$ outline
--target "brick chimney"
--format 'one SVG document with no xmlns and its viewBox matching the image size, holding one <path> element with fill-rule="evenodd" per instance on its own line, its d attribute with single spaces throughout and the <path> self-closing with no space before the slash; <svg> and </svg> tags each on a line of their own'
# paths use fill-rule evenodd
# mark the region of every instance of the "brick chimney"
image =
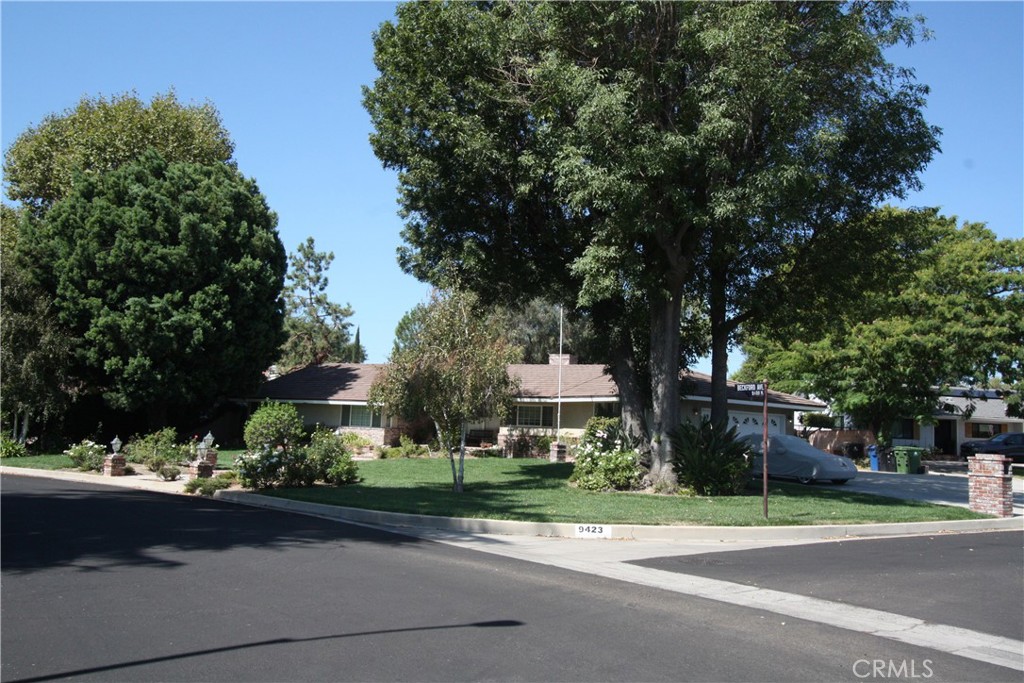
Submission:
<svg viewBox="0 0 1024 683">
<path fill-rule="evenodd" d="M 578 362 L 576 356 L 569 354 L 549 354 L 549 365 L 574 365 Z"/>
</svg>

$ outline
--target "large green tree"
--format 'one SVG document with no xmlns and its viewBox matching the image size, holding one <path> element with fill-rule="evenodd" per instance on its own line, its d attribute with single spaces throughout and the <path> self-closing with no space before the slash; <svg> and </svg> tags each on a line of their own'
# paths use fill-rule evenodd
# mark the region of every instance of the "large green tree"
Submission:
<svg viewBox="0 0 1024 683">
<path fill-rule="evenodd" d="M 40 288 L 30 283 L 15 261 L 18 244 L 18 224 L 23 216 L 4 204 L 0 209 L 0 376 L 2 383 L 0 390 L 0 412 L 5 430 L 9 427 L 14 438 L 24 443 L 31 425 L 45 423 L 61 417 L 74 390 L 69 383 L 68 366 L 71 339 L 57 322 L 52 301 Z"/>
<path fill-rule="evenodd" d="M 282 348 L 279 363 L 286 369 L 329 361 L 344 362 L 362 362 L 366 355 L 358 341 L 350 339 L 348 318 L 353 315 L 352 307 L 332 302 L 326 292 L 329 282 L 327 273 L 334 258 L 333 252 L 316 251 L 314 238 L 308 237 L 289 258 L 288 282 L 284 291 L 286 310 L 285 330 L 287 338 Z"/>
<path fill-rule="evenodd" d="M 521 350 L 509 342 L 500 321 L 486 312 L 474 294 L 449 291 L 434 293 L 429 304 L 417 311 L 418 328 L 416 336 L 392 354 L 388 365 L 378 376 L 370 390 L 370 402 L 391 414 L 411 418 L 426 414 L 433 420 L 440 443 L 451 463 L 454 491 L 463 491 L 466 433 L 468 422 L 491 417 L 503 418 L 508 414 L 517 384 L 506 368 L 520 359 Z"/>
<path fill-rule="evenodd" d="M 812 393 L 830 403 L 834 411 L 848 415 L 884 438 L 895 419 L 910 417 L 929 419 L 937 406 L 941 390 L 951 385 L 1004 388 L 1011 410 L 1019 413 L 1022 381 L 1024 377 L 1024 240 L 1000 240 L 981 224 L 965 223 L 958 229 L 955 219 L 932 216 L 928 226 L 930 245 L 903 253 L 903 266 L 893 261 L 885 280 L 876 280 L 874 288 L 864 290 L 860 302 L 821 310 L 822 323 L 752 336 L 746 343 L 747 359 L 737 378 L 744 380 L 767 376 L 779 389 Z"/>
<path fill-rule="evenodd" d="M 68 195 L 53 205 L 41 221 L 24 220 L 21 225 L 18 267 L 51 298 L 57 321 L 73 338 L 73 377 L 92 393 L 101 393 L 111 408 L 148 410 L 154 427 L 163 423 L 168 408 L 208 403 L 219 396 L 243 395 L 257 383 L 261 372 L 274 361 L 282 340 L 283 304 L 280 295 L 285 272 L 285 253 L 276 231 L 276 218 L 255 183 L 227 164 L 170 163 L 151 149 L 138 160 L 103 174 L 78 174 Z"/>
<path fill-rule="evenodd" d="M 456 271 L 460 282 L 494 301 L 541 294 L 594 313 L 595 325 L 606 331 L 625 411 L 639 417 L 649 399 L 652 419 L 647 425 L 654 478 L 671 478 L 668 434 L 679 422 L 679 371 L 688 350 L 681 347 L 685 290 L 713 260 L 708 252 L 731 247 L 734 230 L 745 245 L 760 227 L 768 248 L 827 214 L 854 214 L 907 183 L 935 148 L 934 133 L 920 117 L 924 90 L 884 59 L 884 48 L 914 38 L 915 24 L 893 3 L 760 3 L 651 2 L 637 3 L 496 3 L 408 3 L 374 36 L 379 77 L 364 98 L 376 129 L 370 141 L 384 165 L 399 170 L 400 199 L 406 220 L 401 265 L 420 278 L 435 281 Z"/>
<path fill-rule="evenodd" d="M 148 105 L 132 92 L 109 97 L 83 97 L 75 107 L 60 114 L 47 115 L 39 125 L 25 130 L 5 152 L 3 169 L 7 196 L 40 214 L 72 191 L 76 173 L 98 176 L 137 159 L 148 149 L 156 149 L 169 162 L 181 161 L 208 164 L 231 161 L 233 145 L 216 109 L 212 104 L 191 105 L 178 102 L 174 91 L 153 96 Z"/>
</svg>

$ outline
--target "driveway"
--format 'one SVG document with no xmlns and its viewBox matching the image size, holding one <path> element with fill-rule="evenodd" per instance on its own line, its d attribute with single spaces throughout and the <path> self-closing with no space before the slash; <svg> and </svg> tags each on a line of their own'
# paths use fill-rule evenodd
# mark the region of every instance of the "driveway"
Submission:
<svg viewBox="0 0 1024 683">
<path fill-rule="evenodd" d="M 860 471 L 855 479 L 846 484 L 830 487 L 854 492 L 871 494 L 909 500 L 917 500 L 940 504 L 969 507 L 968 478 L 966 474 L 927 474 L 921 475 Z M 1024 515 L 1024 480 L 1014 478 L 1014 515 Z"/>
</svg>

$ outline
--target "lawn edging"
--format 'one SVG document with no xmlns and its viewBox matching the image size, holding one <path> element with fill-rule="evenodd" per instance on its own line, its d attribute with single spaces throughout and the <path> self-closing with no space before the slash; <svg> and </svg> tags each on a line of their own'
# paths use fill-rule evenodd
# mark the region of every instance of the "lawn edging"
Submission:
<svg viewBox="0 0 1024 683">
<path fill-rule="evenodd" d="M 656 541 L 679 540 L 822 540 L 827 539 L 1009 530 L 1024 530 L 1024 516 L 1005 518 L 875 524 L 856 524 L 801 526 L 658 526 L 627 524 L 601 525 L 608 529 L 608 539 Z M 576 524 L 445 517 L 399 513 L 305 502 L 237 490 L 223 490 L 215 493 L 213 498 L 226 502 L 375 526 L 427 529 L 471 533 L 576 538 Z M 581 524 L 595 525 L 594 520 L 581 520 Z"/>
</svg>

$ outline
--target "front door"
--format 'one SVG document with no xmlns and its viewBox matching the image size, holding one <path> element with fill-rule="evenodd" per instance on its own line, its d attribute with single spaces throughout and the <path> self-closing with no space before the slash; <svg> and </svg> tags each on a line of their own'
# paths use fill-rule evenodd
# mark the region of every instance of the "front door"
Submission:
<svg viewBox="0 0 1024 683">
<path fill-rule="evenodd" d="M 941 454 L 948 455 L 955 455 L 957 450 L 955 434 L 956 420 L 938 420 L 935 429 L 935 445 L 939 450 Z"/>
</svg>

